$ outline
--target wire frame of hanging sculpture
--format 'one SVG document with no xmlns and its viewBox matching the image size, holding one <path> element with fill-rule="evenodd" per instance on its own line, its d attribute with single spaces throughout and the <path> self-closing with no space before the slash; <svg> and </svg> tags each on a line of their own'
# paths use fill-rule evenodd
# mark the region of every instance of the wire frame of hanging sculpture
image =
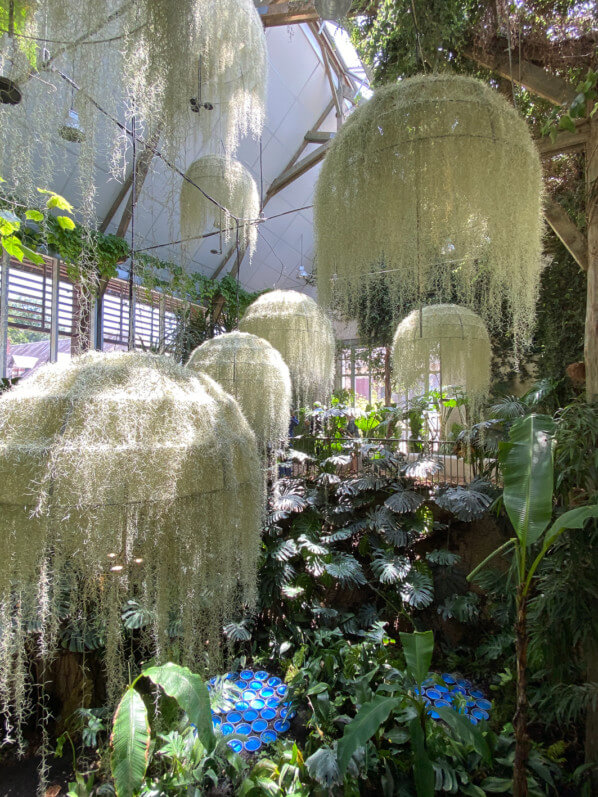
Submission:
<svg viewBox="0 0 598 797">
<path fill-rule="evenodd" d="M 141 633 L 146 655 L 164 661 L 174 640 L 185 658 L 194 665 L 220 661 L 221 628 L 242 605 L 255 602 L 262 502 L 261 471 L 255 438 L 234 399 L 205 374 L 196 375 L 166 357 L 138 353 L 88 354 L 65 364 L 47 366 L 2 397 L 0 412 L 0 704 L 10 732 L 20 739 L 20 726 L 27 710 L 27 654 L 35 645 L 47 662 L 56 651 L 64 617 L 84 640 L 99 636 L 105 640 L 109 698 L 116 700 L 127 674 L 123 671 L 122 607 L 127 597 L 139 601 L 143 618 Z"/>
<path fill-rule="evenodd" d="M 255 435 L 262 454 L 266 451 L 268 443 L 277 444 L 288 436 L 291 396 L 291 381 L 289 370 L 280 353 L 267 341 L 252 334 L 234 331 L 208 340 L 193 351 L 186 367 L 194 372 L 203 372 L 215 380 L 221 387 L 235 398 Z"/>
<path fill-rule="evenodd" d="M 266 339 L 281 354 L 289 369 L 293 388 L 293 407 L 306 406 L 315 401 L 326 401 L 330 394 L 334 378 L 335 342 L 332 324 L 322 309 L 307 295 L 292 290 L 276 290 L 261 295 L 247 309 L 239 324 L 240 329 Z"/>
<path fill-rule="evenodd" d="M 414 390 L 425 391 L 430 372 L 439 370 L 439 386 L 444 395 L 452 396 L 457 388 L 462 388 L 473 406 L 477 407 L 488 394 L 490 379 L 491 345 L 487 329 L 482 318 L 468 308 L 447 304 L 421 307 L 413 311 L 398 325 L 393 339 L 392 356 L 393 378 L 398 389 L 405 394 Z"/>
<path fill-rule="evenodd" d="M 254 222 L 259 217 L 260 203 L 259 194 L 255 181 L 250 173 L 240 162 L 217 155 L 208 155 L 194 161 L 186 171 L 187 180 L 183 181 L 180 197 L 180 226 L 184 250 L 187 256 L 201 243 L 197 239 L 203 234 L 218 230 L 221 239 L 228 243 L 236 241 L 237 220 L 239 220 L 239 245 L 242 250 L 248 248 L 251 257 L 254 250 L 257 238 L 257 228 Z M 204 192 L 217 201 L 218 205 L 208 199 L 196 186 L 200 187 Z"/>
<path fill-rule="evenodd" d="M 212 128 L 212 137 L 223 143 L 225 152 L 230 155 L 236 150 L 239 140 L 249 135 L 257 139 L 261 135 L 265 119 L 267 76 L 267 56 L 265 31 L 253 0 L 219 0 L 217 7 L 204 21 L 202 32 L 201 59 L 197 69 L 199 92 L 192 95 L 198 100 L 197 110 L 204 135 Z"/>
<path fill-rule="evenodd" d="M 541 269 L 542 183 L 540 159 L 525 122 L 500 94 L 476 79 L 451 75 L 417 76 L 377 90 L 373 97 L 355 111 L 332 142 L 317 182 L 314 212 L 319 300 L 325 304 L 335 303 L 347 312 L 368 290 L 369 284 L 384 276 L 399 318 L 407 306 L 427 301 L 455 300 L 478 310 L 492 329 L 504 327 L 506 317 L 511 325 L 516 343 L 530 338 Z"/>
</svg>

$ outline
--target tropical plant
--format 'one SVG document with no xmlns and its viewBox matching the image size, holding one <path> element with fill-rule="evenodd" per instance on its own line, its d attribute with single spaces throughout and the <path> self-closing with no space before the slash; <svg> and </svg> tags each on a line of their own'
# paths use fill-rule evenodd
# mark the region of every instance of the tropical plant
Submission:
<svg viewBox="0 0 598 797">
<path fill-rule="evenodd" d="M 110 765 L 117 797 L 133 797 L 140 792 L 149 762 L 151 737 L 148 709 L 142 696 L 136 687 L 142 679 L 147 678 L 167 695 L 175 700 L 180 708 L 185 713 L 191 735 L 195 736 L 208 757 L 213 753 L 218 743 L 213 728 L 209 693 L 202 679 L 187 668 L 170 663 L 160 666 L 145 668 L 127 688 L 115 711 L 110 742 L 111 750 Z"/>
<path fill-rule="evenodd" d="M 334 374 L 335 345 L 332 324 L 326 315 L 313 299 L 306 295 L 295 291 L 284 291 L 276 290 L 261 295 L 248 307 L 239 324 L 239 329 L 265 339 L 280 352 L 290 371 L 293 390 L 293 406 L 298 407 L 327 399 L 331 391 Z"/>
<path fill-rule="evenodd" d="M 536 572 L 543 559 L 567 529 L 582 529 L 589 518 L 598 516 L 598 505 L 584 506 L 565 512 L 549 527 L 553 509 L 553 441 L 555 429 L 553 420 L 549 416 L 530 415 L 514 423 L 510 428 L 509 443 L 501 443 L 499 457 L 504 481 L 503 502 L 516 534 L 480 564 L 470 575 L 470 580 L 494 555 L 511 549 L 515 556 L 517 579 L 516 606 L 517 704 L 513 722 L 516 745 L 513 773 L 513 790 L 516 797 L 522 797 L 528 794 L 526 766 L 529 758 L 530 744 L 527 723 L 528 708 L 527 689 L 527 658 L 529 638 L 527 614 L 530 595 L 535 582 Z"/>
<path fill-rule="evenodd" d="M 346 309 L 368 290 L 371 282 L 379 279 L 381 262 L 396 315 L 422 303 L 452 301 L 477 309 L 491 331 L 505 326 L 505 302 L 515 343 L 530 338 L 542 264 L 540 212 L 543 189 L 539 158 L 526 124 L 498 92 L 473 79 L 444 74 L 406 79 L 380 89 L 350 117 L 332 143 L 319 176 L 314 205 L 319 300 L 326 304 L 337 303 Z M 513 205 L 511 194 L 514 183 L 521 184 Z M 491 132 L 501 129 L 500 139 Z"/>
</svg>

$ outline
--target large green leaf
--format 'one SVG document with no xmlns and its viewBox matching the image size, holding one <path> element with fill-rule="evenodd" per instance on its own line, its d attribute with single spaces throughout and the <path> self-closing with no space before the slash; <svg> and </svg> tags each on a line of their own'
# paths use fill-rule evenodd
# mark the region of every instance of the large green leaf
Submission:
<svg viewBox="0 0 598 797">
<path fill-rule="evenodd" d="M 556 520 L 547 533 L 544 542 L 544 547 L 547 548 L 555 542 L 562 532 L 568 529 L 582 529 L 589 518 L 598 518 L 598 505 L 591 505 L 576 508 L 564 513 Z"/>
<path fill-rule="evenodd" d="M 503 496 L 504 504 L 521 546 L 529 546 L 538 540 L 549 524 L 552 512 L 553 472 L 552 442 L 555 429 L 554 421 L 549 416 L 537 415 L 530 415 L 515 422 L 511 428 L 509 443 L 501 444 L 499 452 L 499 462 L 503 473 L 504 485 Z"/>
<path fill-rule="evenodd" d="M 456 737 L 463 743 L 471 745 L 482 757 L 487 764 L 491 765 L 491 753 L 487 743 L 480 729 L 473 725 L 468 718 L 457 713 L 453 708 L 445 707 L 436 707 L 436 711 L 453 732 Z"/>
<path fill-rule="evenodd" d="M 415 718 L 409 723 L 409 727 L 413 757 L 413 772 L 417 797 L 433 797 L 435 792 L 435 775 L 433 766 L 426 751 L 424 733 L 419 718 Z"/>
<path fill-rule="evenodd" d="M 199 675 L 193 673 L 187 668 L 172 663 L 168 663 L 160 666 L 151 667 L 144 671 L 143 675 L 151 680 L 167 694 L 177 700 L 180 706 L 187 715 L 190 721 L 197 729 L 199 738 L 206 749 L 210 752 L 214 749 L 216 741 L 213 729 L 209 694 L 206 686 Z"/>
<path fill-rule="evenodd" d="M 362 705 L 353 720 L 345 726 L 344 733 L 338 744 L 338 765 L 342 775 L 346 772 L 353 753 L 360 747 L 364 746 L 386 720 L 393 709 L 398 707 L 400 702 L 397 698 L 380 695 L 376 695 L 373 700 Z"/>
<path fill-rule="evenodd" d="M 422 632 L 416 632 L 412 633 L 400 632 L 400 638 L 407 665 L 407 669 L 411 677 L 420 685 L 425 679 L 431 664 L 434 646 L 434 639 L 432 630 Z"/>
<path fill-rule="evenodd" d="M 132 797 L 139 792 L 144 778 L 148 762 L 150 739 L 150 730 L 146 706 L 141 697 L 134 687 L 129 686 L 118 706 L 114 716 L 111 743 L 112 750 L 110 763 L 117 797 Z"/>
</svg>

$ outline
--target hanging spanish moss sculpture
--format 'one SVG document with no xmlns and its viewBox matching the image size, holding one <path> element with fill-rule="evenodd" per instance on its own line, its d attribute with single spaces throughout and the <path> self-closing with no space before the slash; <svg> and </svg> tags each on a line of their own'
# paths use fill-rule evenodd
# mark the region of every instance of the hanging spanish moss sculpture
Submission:
<svg viewBox="0 0 598 797">
<path fill-rule="evenodd" d="M 188 251 L 202 234 L 218 230 L 224 240 L 235 242 L 237 223 L 233 217 L 241 220 L 239 227 L 239 242 L 242 249 L 248 248 L 251 256 L 257 239 L 257 228 L 254 222 L 259 217 L 260 203 L 259 195 L 255 181 L 248 170 L 238 161 L 229 159 L 218 155 L 208 155 L 197 160 L 187 169 L 186 176 L 189 180 L 184 180 L 181 188 L 180 201 L 180 216 L 181 236 Z M 197 186 L 220 204 L 218 205 L 208 199 Z"/>
<path fill-rule="evenodd" d="M 384 274 L 398 316 L 411 303 L 455 300 L 478 310 L 493 329 L 510 323 L 516 342 L 530 337 L 541 268 L 542 178 L 539 157 L 526 123 L 498 92 L 474 78 L 450 75 L 417 76 L 383 88 L 353 113 L 332 143 L 319 176 L 314 209 L 319 300 L 326 304 L 334 303 L 346 311 L 367 291 L 369 283 Z"/>
<path fill-rule="evenodd" d="M 199 102 L 213 107 L 212 111 L 202 113 L 199 108 L 199 119 L 204 122 L 203 129 L 208 131 L 212 122 L 212 136 L 223 143 L 225 152 L 229 154 L 234 153 L 240 139 L 248 135 L 259 138 L 263 128 L 265 117 L 267 74 L 267 53 L 264 27 L 253 0 L 220 0 L 204 20 L 201 39 L 201 60 L 198 66 L 200 93 Z"/>
<path fill-rule="evenodd" d="M 293 389 L 293 403 L 295 408 L 317 401 L 326 401 L 331 391 L 334 375 L 335 340 L 331 322 L 314 300 L 304 294 L 289 290 L 276 290 L 261 295 L 248 308 L 239 324 L 240 329 L 268 340 L 271 345 L 278 350 L 289 368 Z"/>
<path fill-rule="evenodd" d="M 202 122 L 208 114 L 218 125 L 218 139 L 230 156 L 244 134 L 260 135 L 264 120 L 266 65 L 264 30 L 251 0 L 222 0 L 215 4 L 208 0 L 139 0 L 135 2 L 84 0 L 39 0 L 35 3 L 16 3 L 19 11 L 10 27 L 12 35 L 0 36 L 0 75 L 6 78 L 5 102 L 0 103 L 0 174 L 17 188 L 21 201 L 33 201 L 36 185 L 54 187 L 61 171 L 72 173 L 75 160 L 80 197 L 70 196 L 85 223 L 93 223 L 95 210 L 96 161 L 105 161 L 113 176 L 123 180 L 130 166 L 133 120 L 139 154 L 158 129 L 161 133 L 159 148 L 172 161 L 177 159 L 194 130 L 204 145 L 206 129 Z M 194 114 L 202 79 L 198 65 L 203 63 L 206 82 L 203 93 L 210 93 L 212 110 Z M 67 149 L 59 142 L 64 133 L 75 136 L 76 149 Z M 71 110 L 78 115 L 76 130 L 64 121 Z M 22 100 L 14 105 L 18 93 Z"/>
<path fill-rule="evenodd" d="M 263 452 L 269 443 L 277 444 L 287 437 L 290 417 L 291 385 L 289 370 L 279 352 L 267 341 L 254 335 L 242 332 L 231 332 L 209 339 L 193 351 L 186 367 L 195 372 L 202 372 L 213 378 L 221 387 L 236 399 Z"/>
<path fill-rule="evenodd" d="M 473 403 L 477 403 L 488 394 L 490 379 L 491 346 L 487 329 L 482 319 L 468 308 L 447 304 L 427 306 L 414 310 L 398 325 L 393 339 L 392 360 L 394 381 L 398 389 L 405 394 L 411 391 L 425 392 L 428 387 L 428 381 L 431 371 L 438 374 L 438 387 L 441 392 L 451 392 L 451 388 L 462 388 Z"/>
<path fill-rule="evenodd" d="M 27 656 L 36 651 L 47 663 L 57 650 L 64 617 L 85 638 L 105 639 L 109 699 L 115 699 L 127 674 L 123 670 L 122 607 L 127 597 L 137 600 L 144 620 L 140 634 L 148 657 L 164 661 L 175 643 L 184 658 L 198 666 L 218 659 L 222 625 L 244 604 L 254 603 L 260 546 L 261 472 L 255 439 L 236 402 L 209 377 L 186 370 L 168 358 L 139 353 L 88 354 L 67 364 L 49 365 L 0 398 L 0 708 L 8 733 L 22 743 L 21 724 L 27 713 L 27 694 L 30 687 Z"/>
</svg>

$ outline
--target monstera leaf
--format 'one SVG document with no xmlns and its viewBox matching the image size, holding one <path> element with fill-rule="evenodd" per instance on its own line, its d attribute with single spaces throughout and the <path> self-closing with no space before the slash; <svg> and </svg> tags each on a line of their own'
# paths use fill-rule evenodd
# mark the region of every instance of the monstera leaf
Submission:
<svg viewBox="0 0 598 797">
<path fill-rule="evenodd" d="M 413 512 L 419 508 L 425 499 L 414 491 L 403 489 L 399 489 L 384 502 L 384 506 L 388 509 L 397 514 L 403 514 Z"/>
<path fill-rule="evenodd" d="M 458 486 L 445 488 L 438 491 L 434 498 L 434 502 L 441 508 L 451 512 L 458 520 L 468 522 L 481 517 L 486 511 L 492 502 L 492 497 L 483 491 L 485 483 L 475 482 L 467 486 Z"/>
</svg>

